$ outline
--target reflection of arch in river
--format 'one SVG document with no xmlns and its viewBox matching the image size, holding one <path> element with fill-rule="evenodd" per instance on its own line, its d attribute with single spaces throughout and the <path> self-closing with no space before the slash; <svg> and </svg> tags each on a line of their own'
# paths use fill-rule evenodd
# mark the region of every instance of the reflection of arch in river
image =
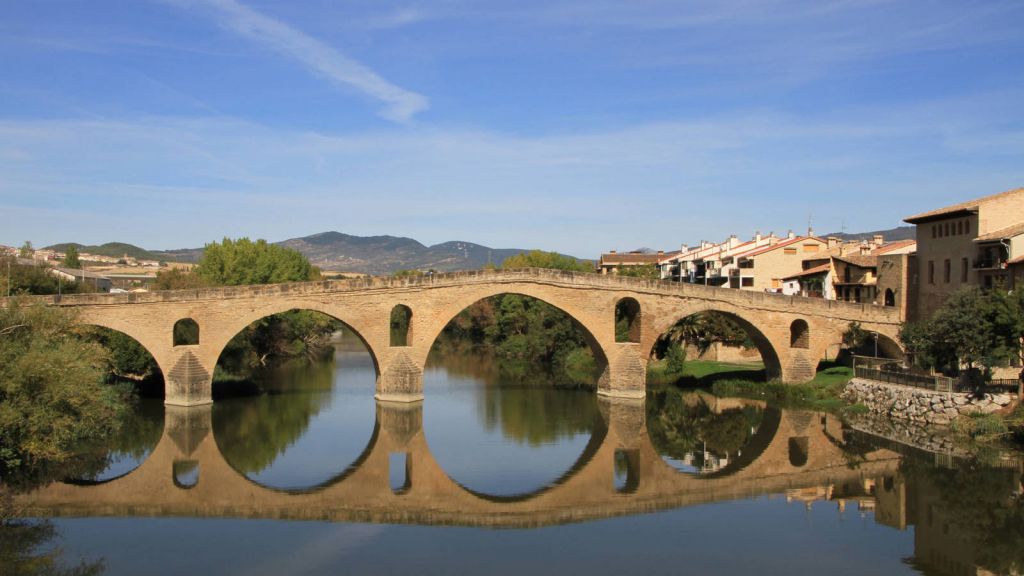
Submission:
<svg viewBox="0 0 1024 576">
<path fill-rule="evenodd" d="M 565 484 L 589 465 L 604 444 L 609 429 L 603 419 L 598 419 L 598 424 L 581 454 L 568 470 L 550 483 L 536 490 L 510 495 L 497 495 L 475 490 L 449 476 L 449 480 L 473 496 L 489 502 L 500 503 L 525 502 Z"/>
<path fill-rule="evenodd" d="M 363 465 L 375 449 L 379 437 L 380 427 L 379 422 L 375 422 L 372 434 L 365 447 L 355 459 L 340 472 L 321 482 L 309 486 L 297 488 L 282 488 L 263 483 L 253 478 L 233 465 L 225 457 L 224 462 L 241 477 L 254 485 L 266 490 L 288 494 L 314 494 L 338 485 L 348 478 Z"/>
<path fill-rule="evenodd" d="M 106 484 L 126 477 L 145 463 L 152 455 L 164 436 L 165 410 L 163 403 L 157 399 L 148 398 L 140 400 L 133 414 L 122 422 L 121 428 L 112 436 L 105 439 L 106 445 L 89 449 L 83 448 L 83 452 L 72 457 L 72 461 L 79 459 L 83 461 L 83 465 L 88 465 L 91 458 L 98 458 L 102 452 L 103 461 L 113 453 L 120 453 L 135 464 L 113 476 L 98 479 L 77 477 L 65 478 L 63 481 L 69 484 L 86 486 Z M 118 466 L 119 462 L 112 462 L 94 475 L 101 476 Z"/>
<path fill-rule="evenodd" d="M 844 432 L 836 419 L 816 413 L 783 413 L 774 439 L 760 457 L 730 475 L 707 479 L 681 474 L 663 462 L 649 441 L 642 406 L 603 401 L 600 408 L 608 428 L 603 440 L 587 461 L 559 484 L 523 499 L 495 501 L 478 497 L 453 482 L 431 456 L 422 429 L 422 406 L 378 404 L 376 438 L 361 464 L 334 484 L 312 493 L 298 494 L 268 490 L 245 480 L 223 460 L 209 430 L 209 409 L 182 409 L 169 412 L 164 437 L 149 460 L 132 473 L 116 481 L 94 486 L 51 485 L 17 503 L 33 515 L 96 516 L 121 515 L 231 517 L 512 527 L 548 525 L 645 512 L 781 492 L 791 487 L 828 485 L 894 473 L 899 457 L 886 449 L 867 453 L 856 470 L 849 468 L 846 456 L 824 433 L 841 438 Z M 808 461 L 800 468 L 793 468 L 787 452 L 789 438 L 808 437 Z M 629 453 L 634 477 L 625 490 L 617 489 L 615 479 L 617 455 Z M 403 453 L 407 483 L 398 491 L 389 482 L 389 458 Z M 190 488 L 180 487 L 173 482 L 173 466 L 182 462 L 194 463 L 197 472 Z"/>
<path fill-rule="evenodd" d="M 731 457 L 727 465 L 718 470 L 695 473 L 681 470 L 665 458 L 676 459 L 664 448 L 659 446 L 654 436 L 654 428 L 648 427 L 649 439 L 652 447 L 665 464 L 677 472 L 698 479 L 707 480 L 725 477 L 739 472 L 758 459 L 769 447 L 777 435 L 782 416 L 782 410 L 763 401 L 740 398 L 722 398 L 700 390 L 691 392 L 680 392 L 677 400 L 692 407 L 699 403 L 703 405 L 713 414 L 720 414 L 749 407 L 761 409 L 761 419 L 756 431 L 744 443 L 735 457 Z M 649 394 L 646 401 L 651 402 L 658 398 L 658 394 Z M 666 393 L 674 391 L 670 388 Z"/>
</svg>

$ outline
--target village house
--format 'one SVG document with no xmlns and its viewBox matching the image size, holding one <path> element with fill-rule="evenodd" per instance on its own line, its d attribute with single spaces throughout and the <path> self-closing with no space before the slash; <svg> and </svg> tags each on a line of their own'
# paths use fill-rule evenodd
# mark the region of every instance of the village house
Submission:
<svg viewBox="0 0 1024 576">
<path fill-rule="evenodd" d="M 796 236 L 790 231 L 786 238 L 768 246 L 734 254 L 729 257 L 729 281 L 727 286 L 740 289 L 773 292 L 783 292 L 783 280 L 802 271 L 804 258 L 824 252 L 828 247 L 827 241 L 812 235 Z"/>
<path fill-rule="evenodd" d="M 802 271 L 787 277 L 783 280 L 783 294 L 796 295 L 859 303 L 870 303 L 887 306 L 896 306 L 905 301 L 910 280 L 903 275 L 907 267 L 905 262 L 915 250 L 916 244 L 913 240 L 886 243 L 881 235 L 875 235 L 871 240 L 844 243 L 833 237 L 827 239 L 829 249 L 822 254 L 804 259 Z"/>
<path fill-rule="evenodd" d="M 911 320 L 928 318 L 940 307 L 949 295 L 967 286 L 975 286 L 985 289 L 1001 286 L 1010 289 L 1024 281 L 1024 187 L 933 210 L 905 218 L 905 222 L 916 225 L 917 244 L 915 297 L 911 307 Z"/>
<path fill-rule="evenodd" d="M 698 247 L 690 249 L 684 244 L 680 252 L 659 262 L 662 279 L 715 286 L 722 286 L 728 283 L 730 270 L 733 262 L 729 259 L 732 255 L 771 245 L 780 240 L 773 233 L 763 237 L 758 231 L 751 240 L 742 243 L 734 234 L 724 242 L 718 244 L 702 241 Z"/>
<path fill-rule="evenodd" d="M 106 276 L 80 269 L 74 269 L 61 267 L 51 268 L 51 274 L 65 281 L 72 281 L 86 284 L 93 287 L 98 291 L 106 292 L 110 291 L 112 284 L 111 280 Z"/>
<path fill-rule="evenodd" d="M 601 254 L 596 271 L 601 274 L 618 274 L 622 268 L 650 267 L 653 268 L 657 267 L 659 262 L 667 256 L 662 250 L 655 253 L 647 253 L 639 251 L 633 251 L 625 253 L 620 253 L 615 250 L 611 250 L 610 252 Z"/>
</svg>

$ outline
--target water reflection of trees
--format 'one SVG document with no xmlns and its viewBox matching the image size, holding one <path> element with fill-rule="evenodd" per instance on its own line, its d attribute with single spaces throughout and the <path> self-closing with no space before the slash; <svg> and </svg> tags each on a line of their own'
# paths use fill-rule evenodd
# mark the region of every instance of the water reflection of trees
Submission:
<svg viewBox="0 0 1024 576">
<path fill-rule="evenodd" d="M 717 471 L 740 453 L 757 431 L 763 420 L 764 409 L 754 405 L 725 409 L 716 412 L 702 395 L 673 388 L 668 388 L 661 390 L 648 390 L 646 405 L 648 430 L 652 444 L 661 455 L 690 464 L 700 471 Z"/>
<path fill-rule="evenodd" d="M 1024 497 L 1020 470 L 976 465 L 964 463 L 954 468 L 941 468 L 907 458 L 900 471 L 926 506 L 917 508 L 921 516 L 917 520 L 917 540 L 942 549 L 958 549 L 958 554 L 973 555 L 972 563 L 998 574 L 1018 574 L 1024 572 Z M 919 557 L 922 551 L 918 550 L 917 562 L 926 573 L 932 573 L 928 557 Z M 958 540 L 955 544 L 946 539 Z"/>
<path fill-rule="evenodd" d="M 95 481 L 100 479 L 113 462 L 126 459 L 132 460 L 135 466 L 139 466 L 159 442 L 163 432 L 164 420 L 164 408 L 162 402 L 157 399 L 140 400 L 134 410 L 126 415 L 116 433 L 100 442 L 93 442 L 79 447 L 73 460 L 75 464 L 68 471 L 68 477 L 80 480 Z"/>
<path fill-rule="evenodd" d="M 297 442 L 306 432 L 312 419 L 331 404 L 335 365 L 333 360 L 311 364 L 299 363 L 282 366 L 263 377 L 262 386 L 268 393 L 255 397 L 224 400 L 213 405 L 213 428 L 217 444 L 224 457 L 235 469 L 244 474 L 254 474 L 265 470 L 290 446 Z"/>
<path fill-rule="evenodd" d="M 57 530 L 51 522 L 44 520 L 28 520 L 12 518 L 9 514 L 9 505 L 0 503 L 0 572 L 5 575 L 14 576 L 26 575 L 83 576 L 91 576 L 103 573 L 105 567 L 103 561 L 86 562 L 82 559 L 77 566 L 65 567 L 62 549 L 54 546 L 52 542 L 58 535 Z"/>
<path fill-rule="evenodd" d="M 501 358 L 469 343 L 445 340 L 444 345 L 433 348 L 427 366 L 442 366 L 449 376 L 468 377 L 483 383 L 479 398 L 485 426 L 490 430 L 501 429 L 506 438 L 522 443 L 539 445 L 580 434 L 591 435 L 601 417 L 598 408 L 596 396 L 592 390 L 567 390 L 564 381 L 528 362 Z"/>
<path fill-rule="evenodd" d="M 527 443 L 534 446 L 553 442 L 563 438 L 570 438 L 578 434 L 591 435 L 601 420 L 595 395 L 589 391 L 569 391 L 537 386 L 524 387 L 487 386 L 481 398 L 485 425 L 490 430 L 500 428 L 505 437 L 520 443 Z"/>
</svg>

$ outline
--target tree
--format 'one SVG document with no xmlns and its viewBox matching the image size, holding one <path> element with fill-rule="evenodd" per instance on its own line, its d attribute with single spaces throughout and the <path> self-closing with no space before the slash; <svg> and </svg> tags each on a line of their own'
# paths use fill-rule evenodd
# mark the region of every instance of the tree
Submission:
<svg viewBox="0 0 1024 576">
<path fill-rule="evenodd" d="M 153 290 L 171 290 L 194 289 L 203 287 L 207 285 L 205 280 L 196 273 L 177 268 L 158 271 L 152 286 Z"/>
<path fill-rule="evenodd" d="M 582 272 L 593 272 L 594 268 L 592 262 L 562 255 L 555 252 L 547 252 L 539 250 L 532 250 L 505 259 L 501 266 L 502 269 L 540 268 Z"/>
<path fill-rule="evenodd" d="M 899 337 L 920 366 L 932 368 L 950 374 L 958 374 L 961 365 L 971 369 L 978 365 L 988 367 L 1004 365 L 1013 357 L 1021 358 L 1021 340 L 1024 335 L 1024 295 L 1019 291 L 1011 293 L 999 289 L 983 292 L 975 288 L 967 288 L 953 294 L 928 321 L 905 324 Z"/>
<path fill-rule="evenodd" d="M 204 282 L 215 286 L 263 284 L 315 280 L 319 278 L 319 271 L 311 265 L 308 259 L 298 251 L 271 244 L 261 239 L 254 242 L 246 238 L 234 240 L 225 237 L 221 243 L 210 243 L 205 246 L 203 257 L 194 271 Z"/>
<path fill-rule="evenodd" d="M 661 280 L 661 272 L 659 267 L 655 265 L 642 265 L 640 266 L 624 266 L 619 268 L 617 275 L 624 277 L 630 277 L 649 280 Z"/>
<path fill-rule="evenodd" d="M 30 259 L 34 257 L 34 248 L 31 242 L 26 240 L 19 250 L 19 257 L 22 258 Z"/>
<path fill-rule="evenodd" d="M 86 440 L 102 438 L 115 430 L 128 405 L 124 389 L 105 385 L 107 355 L 101 346 L 78 336 L 73 313 L 53 307 L 20 305 L 16 300 L 0 311 L 0 431 L 0 475 L 8 482 L 12 474 L 34 467 L 63 462 L 71 457 L 75 445 Z"/>
<path fill-rule="evenodd" d="M 82 266 L 77 249 L 73 244 L 66 249 L 63 263 L 65 267 L 73 269 L 80 269 Z"/>
</svg>

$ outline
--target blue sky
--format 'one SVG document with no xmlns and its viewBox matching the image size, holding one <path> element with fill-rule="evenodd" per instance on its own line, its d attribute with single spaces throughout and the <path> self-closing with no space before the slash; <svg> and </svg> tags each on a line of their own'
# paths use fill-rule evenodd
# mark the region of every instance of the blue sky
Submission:
<svg viewBox="0 0 1024 576">
<path fill-rule="evenodd" d="M 459 239 L 500 247 L 544 248 L 590 258 L 607 249 L 663 248 L 736 234 L 806 229 L 809 217 L 818 232 L 888 228 L 916 212 L 1024 185 L 1024 3 L 859 0 L 698 2 L 570 0 L 391 2 L 210 0 L 0 1 L 0 244 L 127 241 L 149 248 L 193 247 L 226 236 L 259 237 L 274 241 L 332 229 L 357 235 L 404 234 L 428 244 Z"/>
</svg>

